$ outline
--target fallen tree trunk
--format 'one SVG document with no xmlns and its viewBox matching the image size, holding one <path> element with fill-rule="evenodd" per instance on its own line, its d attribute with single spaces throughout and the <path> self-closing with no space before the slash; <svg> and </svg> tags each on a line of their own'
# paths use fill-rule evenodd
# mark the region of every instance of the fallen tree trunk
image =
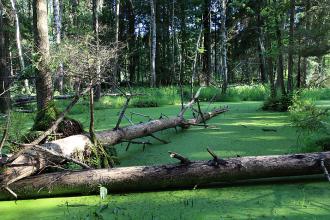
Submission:
<svg viewBox="0 0 330 220">
<path fill-rule="evenodd" d="M 271 156 L 241 157 L 227 159 L 221 164 L 215 164 L 214 160 L 208 161 L 199 161 L 191 162 L 188 160 L 180 164 L 175 164 L 152 166 L 143 166 L 90 170 L 75 172 L 65 172 L 44 174 L 23 179 L 11 185 L 11 189 L 18 193 L 19 199 L 36 198 L 40 197 L 61 196 L 89 194 L 97 192 L 100 184 L 105 187 L 111 192 L 121 192 L 178 188 L 199 186 L 207 184 L 229 182 L 243 180 L 278 177 L 298 176 L 303 175 L 322 174 L 325 169 L 330 169 L 330 152 Z M 11 198 L 9 194 L 3 190 L 0 190 L 0 200 L 6 200 Z"/>
<path fill-rule="evenodd" d="M 216 109 L 211 112 L 204 113 L 203 117 L 200 116 L 195 119 L 186 120 L 182 117 L 178 117 L 154 120 L 144 123 L 129 126 L 113 130 L 96 133 L 96 138 L 104 145 L 114 145 L 123 141 L 127 141 L 142 137 L 149 136 L 156 132 L 179 126 L 183 128 L 187 128 L 192 125 L 197 125 L 201 123 L 203 119 L 208 120 L 229 110 L 225 108 L 223 109 Z M 5 169 L 2 175 L 0 175 L 1 185 L 3 186 L 7 186 L 16 181 L 36 173 L 42 170 L 49 165 L 53 165 L 59 162 L 57 157 L 49 157 L 41 152 L 36 152 L 35 149 L 30 149 L 16 157 Z M 43 144 L 42 146 L 59 154 L 61 154 L 65 157 L 71 157 L 77 154 L 77 152 L 81 154 L 92 145 L 91 141 L 88 135 L 76 135 Z"/>
</svg>

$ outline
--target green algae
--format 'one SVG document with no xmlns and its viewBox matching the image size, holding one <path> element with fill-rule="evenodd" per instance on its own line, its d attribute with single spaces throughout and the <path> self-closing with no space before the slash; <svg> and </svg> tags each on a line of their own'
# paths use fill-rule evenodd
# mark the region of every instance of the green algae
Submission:
<svg viewBox="0 0 330 220">
<path fill-rule="evenodd" d="M 330 215 L 329 198 L 330 188 L 327 182 L 320 180 L 316 181 L 302 181 L 277 183 L 262 183 L 247 185 L 240 185 L 206 189 L 184 190 L 122 194 L 109 195 L 107 199 L 102 201 L 96 196 L 44 199 L 0 202 L 1 219 L 124 219 L 329 219 Z M 154 144 L 146 147 L 144 153 L 140 145 L 131 145 L 129 151 L 125 152 L 126 144 L 117 145 L 119 158 L 122 166 L 145 165 L 169 163 L 175 163 L 168 155 L 167 151 L 175 151 L 188 157 L 192 160 L 203 159 L 210 159 L 210 155 L 206 151 L 206 147 L 210 147 L 221 157 L 280 154 L 299 152 L 296 141 L 296 131 L 290 126 L 287 113 L 275 113 L 259 111 L 261 102 L 243 102 L 239 103 L 228 103 L 231 111 L 209 121 L 210 127 L 206 129 L 197 127 L 182 131 L 178 129 L 178 133 L 173 129 L 157 133 L 157 136 L 171 142 L 166 145 L 159 143 L 155 140 L 150 139 Z M 103 109 L 95 112 L 96 130 L 103 130 L 114 126 L 119 109 Z M 175 116 L 180 106 L 165 106 L 151 109 L 128 109 L 127 113 L 132 112 L 148 113 L 152 118 L 158 118 L 162 112 L 169 116 Z M 87 114 L 75 114 L 69 116 L 81 121 L 88 128 L 88 119 Z M 133 116 L 133 122 L 147 121 L 145 118 Z M 274 128 L 277 132 L 264 132 L 263 128 Z M 329 105 L 330 102 L 323 101 L 320 105 Z M 211 107 L 219 106 L 218 103 Z M 186 117 L 190 117 L 189 112 Z"/>
</svg>

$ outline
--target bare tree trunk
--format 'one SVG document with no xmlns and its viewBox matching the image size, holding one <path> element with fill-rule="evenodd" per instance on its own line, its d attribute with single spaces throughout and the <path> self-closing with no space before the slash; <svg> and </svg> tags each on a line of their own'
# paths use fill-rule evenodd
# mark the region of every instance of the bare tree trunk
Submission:
<svg viewBox="0 0 330 220">
<path fill-rule="evenodd" d="M 62 20 L 62 16 L 60 6 L 60 0 L 53 0 L 54 21 L 54 25 L 56 42 L 57 47 L 60 47 L 61 41 Z M 57 72 L 57 76 L 56 83 L 58 91 L 62 94 L 63 94 L 63 82 L 64 74 L 63 63 L 60 63 Z"/>
<path fill-rule="evenodd" d="M 4 17 L 4 9 L 0 1 L 0 112 L 3 113 L 8 113 L 10 109 L 10 82 L 9 78 L 10 74 L 9 61 L 9 32 L 8 34 L 9 29 L 8 18 Z"/>
<path fill-rule="evenodd" d="M 228 0 L 219 0 L 220 2 L 220 16 L 221 26 L 220 30 L 221 40 L 221 73 L 223 81 L 222 90 L 222 94 L 226 94 L 228 85 L 228 75 L 227 56 L 227 37 L 226 22 L 226 18 L 227 4 Z"/>
<path fill-rule="evenodd" d="M 301 87 L 301 80 L 302 82 L 301 78 L 301 74 L 302 76 L 301 71 L 301 57 L 299 53 L 297 67 L 297 72 L 296 85 L 299 90 Z"/>
<path fill-rule="evenodd" d="M 129 65 L 128 69 L 130 82 L 133 83 L 137 81 L 136 72 L 135 70 L 137 65 L 136 64 L 136 57 L 137 55 L 135 49 L 136 51 L 135 42 L 136 44 L 135 37 L 135 17 L 133 5 L 133 1 L 131 0 L 129 0 L 127 3 L 128 17 L 128 47 L 129 53 L 128 57 L 129 61 Z"/>
<path fill-rule="evenodd" d="M 307 71 L 307 66 L 308 62 L 306 57 L 303 57 L 302 60 L 302 66 L 301 75 L 302 73 L 301 78 L 301 87 L 304 88 L 306 87 Z"/>
<path fill-rule="evenodd" d="M 277 47 L 278 51 L 278 55 L 277 70 L 277 84 L 279 85 L 282 95 L 286 95 L 286 91 L 284 81 L 284 72 L 283 55 L 283 51 L 282 35 L 280 27 L 280 23 L 278 19 L 278 15 L 277 14 L 275 15 L 276 31 Z M 274 1 L 275 4 L 276 2 L 276 0 L 272 0 Z"/>
<path fill-rule="evenodd" d="M 151 87 L 155 87 L 156 85 L 156 47 L 157 43 L 156 34 L 156 24 L 155 5 L 155 0 L 150 0 L 151 14 L 151 29 L 152 33 L 151 40 L 151 74 L 150 85 Z"/>
<path fill-rule="evenodd" d="M 102 6 L 103 2 L 102 0 L 93 0 L 93 22 L 94 36 L 96 47 L 96 53 L 99 54 L 100 43 L 99 34 L 99 14 L 101 11 Z M 100 99 L 101 95 L 101 73 L 100 75 L 101 69 L 99 60 L 97 60 L 96 72 L 97 84 L 96 82 L 95 91 L 95 101 L 97 101 Z"/>
<path fill-rule="evenodd" d="M 269 77 L 270 91 L 270 96 L 273 101 L 276 97 L 277 92 L 276 91 L 275 80 L 275 76 L 273 63 L 273 59 L 271 55 L 268 55 L 267 58 L 267 69 Z M 267 50 L 270 51 L 272 49 L 270 36 L 267 36 L 266 42 Z"/>
<path fill-rule="evenodd" d="M 33 10 L 34 32 L 35 50 L 38 54 L 39 58 L 36 60 L 38 61 L 36 70 L 36 82 L 37 104 L 37 111 L 38 109 L 37 117 L 34 128 L 38 130 L 41 129 L 48 129 L 43 127 L 43 122 L 48 116 L 49 111 L 53 111 L 51 103 L 53 99 L 52 83 L 52 79 L 51 74 L 49 68 L 49 62 L 50 58 L 49 49 L 48 23 L 47 18 L 48 17 L 47 10 L 47 0 L 33 0 Z"/>
<path fill-rule="evenodd" d="M 293 91 L 293 61 L 294 43 L 294 28 L 295 10 L 295 0 L 290 0 L 290 27 L 289 40 L 289 44 L 288 63 L 288 77 L 287 92 L 290 93 Z"/>
<path fill-rule="evenodd" d="M 154 190 L 189 187 L 190 188 L 225 183 L 231 184 L 238 181 L 262 179 L 266 178 L 281 177 L 313 175 L 326 173 L 324 170 L 330 169 L 330 152 L 269 156 L 242 157 L 225 159 L 220 159 L 213 155 L 213 160 L 207 161 L 194 161 L 192 162 L 178 154 L 170 152 L 172 157 L 181 160 L 180 164 L 173 164 L 150 166 L 145 166 L 125 167 L 109 169 L 88 170 L 76 172 L 69 171 L 39 175 L 21 180 L 11 185 L 11 189 L 17 193 L 19 199 L 23 199 L 55 196 L 84 195 L 89 192 L 97 194 L 100 183 L 111 192 L 123 192 L 149 190 Z M 0 199 L 5 200 L 12 199 L 11 195 L 0 188 Z"/>
<path fill-rule="evenodd" d="M 10 0 L 14 15 L 15 19 L 16 33 L 16 41 L 18 53 L 21 70 L 21 72 L 25 71 L 25 64 L 22 50 L 21 41 L 20 26 L 18 14 L 16 8 L 16 0 Z M 24 88 L 26 93 L 29 94 L 30 94 L 29 83 L 28 79 L 25 79 L 24 82 Z"/>
<path fill-rule="evenodd" d="M 120 0 L 116 0 L 116 10 L 115 23 L 116 21 L 115 29 L 116 27 L 115 37 L 116 51 L 115 62 L 114 75 L 113 73 L 116 82 L 120 82 L 121 81 L 121 77 L 119 61 L 119 54 L 118 50 L 119 44 L 119 30 L 120 22 L 119 24 L 120 18 Z"/>
<path fill-rule="evenodd" d="M 264 35 L 262 26 L 262 22 L 261 11 L 260 11 L 262 6 L 260 6 L 258 5 L 257 17 L 258 33 L 258 42 L 259 58 L 260 66 L 259 64 L 260 70 L 260 77 L 261 81 L 263 84 L 267 83 L 267 75 L 266 58 L 265 59 L 266 52 L 264 44 Z"/>
<path fill-rule="evenodd" d="M 211 17 L 210 13 L 211 1 L 209 0 L 204 0 L 204 5 L 203 3 L 204 11 L 203 17 L 204 43 L 203 63 L 203 77 L 202 75 L 203 80 L 202 80 L 205 85 L 208 86 L 210 85 L 211 75 L 211 38 L 210 29 L 211 31 L 210 24 Z"/>
</svg>

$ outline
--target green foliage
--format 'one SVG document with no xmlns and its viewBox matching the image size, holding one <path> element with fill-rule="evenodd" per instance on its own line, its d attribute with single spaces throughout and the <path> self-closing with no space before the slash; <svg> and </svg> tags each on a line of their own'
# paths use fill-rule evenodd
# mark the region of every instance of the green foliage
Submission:
<svg viewBox="0 0 330 220">
<path fill-rule="evenodd" d="M 315 132 L 319 132 L 323 130 L 327 130 L 329 117 L 330 115 L 328 111 L 328 109 L 322 109 L 318 108 L 312 100 L 308 99 L 301 98 L 298 94 L 293 97 L 293 103 L 291 107 L 289 108 L 290 114 L 290 119 L 293 125 L 294 126 L 301 132 L 306 132 L 310 134 Z"/>
<path fill-rule="evenodd" d="M 303 147 L 302 147 L 301 151 L 306 152 L 313 152 L 317 151 L 330 150 L 329 141 L 330 141 L 329 130 L 329 115 L 328 109 L 322 109 L 316 106 L 314 101 L 312 99 L 304 97 L 300 95 L 296 94 L 293 98 L 293 105 L 289 108 L 290 114 L 290 120 L 293 126 L 297 129 L 298 133 L 298 141 L 302 142 Z"/>
</svg>

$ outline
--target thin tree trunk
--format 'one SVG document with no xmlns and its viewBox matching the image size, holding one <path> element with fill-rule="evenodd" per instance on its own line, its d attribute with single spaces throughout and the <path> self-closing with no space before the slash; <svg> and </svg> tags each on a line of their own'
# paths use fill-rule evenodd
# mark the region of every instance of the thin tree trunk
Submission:
<svg viewBox="0 0 330 220">
<path fill-rule="evenodd" d="M 99 54 L 100 47 L 99 30 L 99 13 L 101 12 L 102 4 L 103 4 L 102 0 L 93 0 L 93 22 L 94 36 L 96 48 L 96 53 Z M 97 78 L 97 82 L 95 88 L 95 101 L 97 101 L 100 99 L 101 95 L 101 71 L 100 62 L 98 58 L 97 57 L 97 61 L 95 77 Z"/>
<path fill-rule="evenodd" d="M 269 75 L 270 93 L 270 98 L 274 100 L 276 97 L 277 91 L 276 93 L 275 78 L 273 62 L 273 59 L 271 55 L 268 55 L 267 58 L 267 66 L 268 70 L 267 70 Z M 267 50 L 270 51 L 272 50 L 271 41 L 271 39 L 269 35 L 268 34 L 266 41 Z"/>
<path fill-rule="evenodd" d="M 204 42 L 203 62 L 203 74 L 202 79 L 203 77 L 203 82 L 206 86 L 210 86 L 211 74 L 211 38 L 210 29 L 211 31 L 210 24 L 210 17 L 211 19 L 210 13 L 211 1 L 209 0 L 204 0 L 204 4 L 203 5 L 204 9 L 203 20 Z"/>
<path fill-rule="evenodd" d="M 175 18 L 175 0 L 172 0 L 172 4 L 171 22 L 172 40 L 172 46 L 171 44 L 172 49 L 171 66 L 171 70 L 172 74 L 171 74 L 175 82 L 178 82 L 179 85 L 181 85 L 180 78 L 176 78 L 176 46 L 175 48 L 176 42 L 176 35 Z"/>
<path fill-rule="evenodd" d="M 190 85 L 191 93 L 191 98 L 193 98 L 194 94 L 193 88 L 194 88 L 195 81 L 197 69 L 197 65 L 200 45 L 201 40 L 203 31 L 203 24 L 201 24 L 200 27 L 200 29 L 196 44 L 194 60 L 193 61 L 192 72 Z"/>
<path fill-rule="evenodd" d="M 275 15 L 276 31 L 277 47 L 278 51 L 278 55 L 277 70 L 277 84 L 279 85 L 282 95 L 286 95 L 286 91 L 284 81 L 284 72 L 283 55 L 283 51 L 282 35 L 280 27 L 280 24 L 278 19 L 278 15 L 277 14 Z M 276 0 L 274 0 L 274 3 L 276 3 Z"/>
<path fill-rule="evenodd" d="M 302 62 L 301 75 L 302 73 L 301 78 L 301 87 L 304 88 L 306 87 L 307 71 L 307 62 L 308 62 L 306 57 L 303 57 Z"/>
<path fill-rule="evenodd" d="M 18 53 L 21 72 L 25 71 L 25 64 L 22 49 L 21 41 L 20 26 L 19 19 L 16 7 L 16 1 L 14 0 L 10 0 L 11 4 L 15 19 L 16 35 L 16 41 Z M 24 83 L 24 85 L 25 93 L 30 94 L 29 82 L 28 79 L 25 79 L 23 83 Z"/>
<path fill-rule="evenodd" d="M 133 191 L 169 189 L 174 188 L 189 188 L 205 186 L 224 183 L 232 184 L 237 181 L 252 180 L 279 177 L 301 176 L 323 174 L 325 170 L 330 169 L 330 152 L 269 156 L 242 157 L 225 159 L 220 159 L 213 155 L 214 159 L 209 161 L 189 161 L 189 159 L 175 153 L 170 152 L 172 157 L 179 159 L 182 163 L 151 166 L 122 167 L 120 168 L 89 170 L 74 172 L 69 171 L 39 175 L 21 180 L 11 185 L 11 189 L 18 194 L 18 199 L 23 199 L 55 196 L 84 195 L 87 193 L 98 193 L 100 184 L 105 187 L 111 192 L 128 192 Z M 13 199 L 10 194 L 1 188 L 0 191 L 0 199 L 3 200 Z"/>
<path fill-rule="evenodd" d="M 258 9 L 257 19 L 258 29 L 258 42 L 259 58 L 260 66 L 259 64 L 260 70 L 260 77 L 261 81 L 263 84 L 267 83 L 267 74 L 266 61 L 265 56 L 266 52 L 264 44 L 264 35 L 262 25 L 262 21 L 260 12 L 261 8 L 259 6 Z"/>
<path fill-rule="evenodd" d="M 9 61 L 9 32 L 8 34 L 9 28 L 9 22 L 7 17 L 4 17 L 4 9 L 0 1 L 0 112 L 5 114 L 9 112 L 10 108 L 10 82 L 9 78 L 10 74 Z"/>
<path fill-rule="evenodd" d="M 293 61 L 294 43 L 294 28 L 295 10 L 295 0 L 290 0 L 290 26 L 289 41 L 289 45 L 288 64 L 288 77 L 287 92 L 290 93 L 292 92 L 293 88 Z"/>
<path fill-rule="evenodd" d="M 135 70 L 137 65 L 136 64 L 136 51 L 135 42 L 136 44 L 135 37 L 135 17 L 133 5 L 133 1 L 131 0 L 129 0 L 127 3 L 128 17 L 128 46 L 129 52 L 128 56 L 129 61 L 129 65 L 128 69 L 130 82 L 133 83 L 137 81 L 136 72 Z"/>
<path fill-rule="evenodd" d="M 60 6 L 60 0 L 53 0 L 54 21 L 54 25 L 56 42 L 57 47 L 60 47 L 61 41 L 62 19 L 61 11 Z M 57 73 L 57 77 L 56 81 L 57 89 L 62 95 L 63 93 L 63 82 L 64 74 L 63 63 L 60 63 L 58 67 Z"/>
<path fill-rule="evenodd" d="M 152 34 L 151 39 L 151 74 L 150 85 L 151 87 L 155 87 L 156 85 L 156 47 L 157 43 L 156 34 L 156 23 L 155 4 L 155 0 L 150 0 L 151 14 L 151 30 Z"/>
<path fill-rule="evenodd" d="M 115 33 L 115 44 L 116 48 L 115 65 L 113 77 L 115 78 L 115 81 L 120 83 L 121 81 L 121 77 L 119 61 L 119 49 L 118 51 L 119 45 L 119 37 L 120 15 L 120 11 L 121 7 L 120 6 L 120 1 L 122 0 L 116 0 L 116 8 L 115 25 L 116 30 Z"/>
<path fill-rule="evenodd" d="M 221 34 L 221 73 L 223 81 L 222 88 L 222 94 L 226 94 L 228 86 L 228 75 L 227 56 L 227 37 L 226 22 L 227 0 L 219 0 L 220 2 L 220 16 L 221 26 L 220 30 Z"/>
<path fill-rule="evenodd" d="M 301 87 L 301 80 L 302 82 L 301 78 L 301 74 L 302 76 L 301 71 L 301 57 L 299 54 L 298 58 L 297 69 L 297 76 L 296 83 L 297 83 L 296 85 L 299 90 Z"/>
</svg>

